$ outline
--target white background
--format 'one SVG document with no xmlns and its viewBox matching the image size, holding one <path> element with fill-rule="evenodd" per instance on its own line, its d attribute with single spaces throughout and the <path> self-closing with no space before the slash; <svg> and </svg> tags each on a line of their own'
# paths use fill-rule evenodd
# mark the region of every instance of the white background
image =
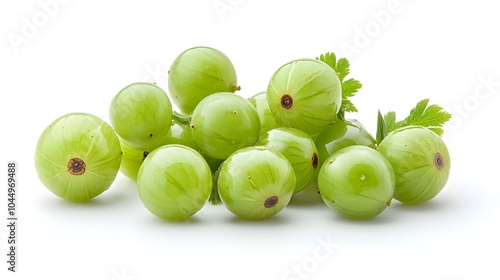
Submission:
<svg viewBox="0 0 500 280">
<path fill-rule="evenodd" d="M 173 1 L 80 1 L 30 0 L 26 1 L 3 1 L 0 5 L 1 152 L 0 169 L 2 174 L 0 210 L 3 223 L 0 229 L 1 279 L 86 279 L 107 280 L 192 279 L 422 279 L 436 280 L 499 279 L 500 219 L 498 172 L 499 151 L 497 138 L 500 98 L 500 50 L 498 9 L 494 1 L 319 1 L 253 1 L 237 0 Z M 39 182 L 34 168 L 33 157 L 38 136 L 52 120 L 67 112 L 86 111 L 107 120 L 110 100 L 123 86 L 136 81 L 156 82 L 165 89 L 168 68 L 177 55 L 185 49 L 199 45 L 212 46 L 226 53 L 235 65 L 244 97 L 265 90 L 270 76 L 278 67 L 292 59 L 316 56 L 329 50 L 350 58 L 352 75 L 364 84 L 354 101 L 361 112 L 349 116 L 361 121 L 374 134 L 377 110 L 395 110 L 401 119 L 418 100 L 428 97 L 454 114 L 454 118 L 446 127 L 446 139 L 452 158 L 452 171 L 447 186 L 435 199 L 421 206 L 409 207 L 396 203 L 374 219 L 362 223 L 341 219 L 313 194 L 296 197 L 285 210 L 268 221 L 248 222 L 237 219 L 222 206 L 207 205 L 187 223 L 167 223 L 153 216 L 141 205 L 134 183 L 120 174 L 109 190 L 89 203 L 71 204 L 56 197 Z M 9 159 L 18 163 L 18 273 L 7 272 L 7 226 L 6 166 Z"/>
</svg>

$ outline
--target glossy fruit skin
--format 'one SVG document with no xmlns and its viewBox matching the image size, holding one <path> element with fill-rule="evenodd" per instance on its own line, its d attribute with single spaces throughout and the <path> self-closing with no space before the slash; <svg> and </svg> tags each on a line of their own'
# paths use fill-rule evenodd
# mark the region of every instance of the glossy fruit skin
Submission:
<svg viewBox="0 0 500 280">
<path fill-rule="evenodd" d="M 120 170 L 125 176 L 135 181 L 137 180 L 137 175 L 140 167 L 147 156 L 151 152 L 140 148 L 134 148 L 129 146 L 121 141 L 122 150 L 123 152 L 122 161 L 121 165 Z M 192 148 L 198 151 L 198 148 L 193 138 L 191 129 L 189 125 L 179 124 L 173 121 L 172 122 L 171 127 L 161 144 L 160 147 L 164 145 L 171 144 L 178 144 L 187 146 Z"/>
<path fill-rule="evenodd" d="M 215 159 L 224 159 L 237 150 L 255 144 L 260 136 L 260 122 L 258 114 L 256 110 L 249 101 L 241 96 L 227 92 L 221 92 L 210 95 L 201 101 L 193 113 L 192 117 L 191 126 L 194 138 L 197 145 L 203 153 Z"/>
<path fill-rule="evenodd" d="M 318 151 L 319 159 L 319 166 L 321 166 L 327 158 L 337 151 L 343 148 L 354 145 L 363 145 L 375 149 L 376 141 L 374 138 L 359 121 L 351 119 L 343 121 L 338 120 L 334 123 L 316 137 L 315 144 Z"/>
<path fill-rule="evenodd" d="M 296 128 L 283 127 L 273 129 L 262 135 L 255 145 L 264 146 L 270 149 L 274 149 L 284 155 L 293 167 L 296 177 L 296 185 L 294 191 L 296 193 L 303 190 L 312 183 L 315 178 L 316 171 L 319 170 L 318 159 L 318 152 L 314 143 L 314 142 L 308 134 Z"/>
<path fill-rule="evenodd" d="M 163 219 L 174 221 L 185 220 L 201 210 L 208 200 L 212 187 L 212 176 L 209 167 L 201 155 L 193 149 L 186 146 L 175 144 L 170 144 L 158 148 L 151 152 L 144 161 L 139 170 L 137 182 L 141 201 L 148 210 L 155 215 Z"/>
<path fill-rule="evenodd" d="M 342 101 L 341 84 L 336 72 L 328 65 L 322 61 L 311 59 L 298 59 L 285 64 L 278 69 L 273 75 L 269 83 L 267 91 L 267 99 L 270 110 L 278 125 L 298 128 L 311 135 L 321 132 L 337 119 L 337 115 Z"/>
<path fill-rule="evenodd" d="M 379 144 L 377 148 L 391 163 L 394 169 L 396 176 L 396 187 L 394 195 L 395 199 L 407 204 L 419 204 L 427 201 L 435 197 L 444 187 L 449 177 L 451 163 L 450 159 L 450 155 L 446 145 L 439 135 L 427 128 L 416 126 L 408 126 L 396 130 L 392 132 Z"/>
<path fill-rule="evenodd" d="M 279 127 L 270 110 L 267 101 L 267 96 L 266 92 L 260 92 L 248 98 L 249 102 L 255 107 L 258 113 L 261 124 L 261 135 L 265 134 L 269 130 Z"/>
<path fill-rule="evenodd" d="M 168 81 L 169 95 L 172 101 L 182 112 L 190 114 L 196 107 L 199 102 L 207 96 L 213 93 L 220 92 L 234 92 L 240 88 L 237 85 L 237 77 L 235 69 L 232 63 L 226 55 L 220 51 L 210 47 L 202 46 L 198 46 L 186 50 L 177 57 L 172 64 L 169 71 Z"/>
<path fill-rule="evenodd" d="M 391 202 L 395 186 L 395 176 L 391 164 L 376 150 L 365 146 L 355 145 L 341 149 L 328 158 L 320 170 L 318 178 L 318 187 L 324 202 L 332 209 L 345 218 L 358 220 L 369 219 L 379 215 Z"/>
<path fill-rule="evenodd" d="M 220 168 L 217 184 L 220 197 L 227 209 L 242 219 L 257 220 L 268 218 L 280 212 L 289 202 L 293 194 L 295 186 L 295 175 L 292 167 L 286 158 L 276 151 L 258 146 L 252 146 L 240 150 L 231 155 L 227 160 L 223 162 Z"/>
<path fill-rule="evenodd" d="M 160 146 L 170 128 L 168 124 L 172 122 L 172 106 L 166 93 L 159 87 L 152 83 L 147 83 L 140 82 L 130 84 L 119 91 L 112 100 L 109 113 L 111 124 L 122 141 L 126 144 L 132 147 L 150 151 Z"/>
<path fill-rule="evenodd" d="M 186 124 L 180 124 L 172 121 L 172 125 L 163 142 L 163 145 L 170 144 L 178 144 L 187 146 L 192 148 L 198 151 L 199 149 L 193 137 L 192 130 L 190 126 Z"/>
<path fill-rule="evenodd" d="M 120 172 L 133 181 L 137 181 L 137 175 L 140 167 L 145 159 L 150 152 L 139 148 L 134 148 L 129 146 L 121 141 L 120 141 L 122 152 L 122 158 L 120 168 Z"/>
<path fill-rule="evenodd" d="M 67 200 L 76 202 L 87 201 L 99 195 L 108 189 L 115 179 L 119 169 L 121 160 L 121 151 L 119 139 L 110 125 L 98 117 L 87 113 L 69 113 L 54 120 L 41 134 L 36 147 L 35 160 L 35 166 L 39 179 L 55 195 Z"/>
</svg>

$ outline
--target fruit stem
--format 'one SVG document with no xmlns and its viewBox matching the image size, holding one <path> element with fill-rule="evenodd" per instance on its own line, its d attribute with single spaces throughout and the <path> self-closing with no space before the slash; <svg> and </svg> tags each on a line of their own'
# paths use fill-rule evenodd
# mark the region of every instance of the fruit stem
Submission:
<svg viewBox="0 0 500 280">
<path fill-rule="evenodd" d="M 221 200 L 218 191 L 217 182 L 219 174 L 219 169 L 213 174 L 212 179 L 212 191 L 209 198 L 209 201 L 212 205 L 216 205 L 221 203 Z"/>
<path fill-rule="evenodd" d="M 345 108 L 341 108 L 338 112 L 337 114 L 337 118 L 342 121 L 343 121 L 347 120 L 345 118 Z"/>
<path fill-rule="evenodd" d="M 174 111 L 172 111 L 172 120 L 178 124 L 181 125 L 190 125 L 190 124 L 192 117 L 193 116 L 184 114 Z"/>
</svg>

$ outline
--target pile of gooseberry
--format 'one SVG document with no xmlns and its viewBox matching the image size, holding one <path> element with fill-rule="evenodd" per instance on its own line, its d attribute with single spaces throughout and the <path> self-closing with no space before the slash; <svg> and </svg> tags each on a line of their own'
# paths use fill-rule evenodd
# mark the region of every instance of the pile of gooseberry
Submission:
<svg viewBox="0 0 500 280">
<path fill-rule="evenodd" d="M 343 217 L 350 219 L 369 219 L 381 214 L 394 199 L 406 204 L 419 204 L 434 198 L 446 184 L 450 170 L 450 156 L 442 138 L 430 128 L 417 125 L 407 125 L 394 130 L 378 142 L 359 121 L 345 118 L 342 111 L 344 102 L 342 76 L 330 65 L 318 59 L 298 59 L 285 63 L 273 73 L 266 90 L 247 98 L 235 92 L 240 91 L 234 66 L 225 54 L 211 47 L 197 46 L 186 50 L 177 56 L 169 70 L 167 90 L 153 83 L 135 82 L 125 86 L 112 98 L 109 110 L 110 124 L 90 113 L 80 112 L 69 113 L 56 119 L 42 132 L 37 144 L 35 156 L 35 167 L 40 180 L 55 195 L 73 202 L 87 201 L 103 193 L 112 185 L 119 171 L 136 183 L 140 200 L 151 213 L 165 220 L 185 220 L 200 211 L 209 201 L 213 203 L 222 202 L 228 210 L 243 219 L 266 219 L 282 211 L 296 194 L 308 188 L 316 188 L 325 204 Z"/>
</svg>

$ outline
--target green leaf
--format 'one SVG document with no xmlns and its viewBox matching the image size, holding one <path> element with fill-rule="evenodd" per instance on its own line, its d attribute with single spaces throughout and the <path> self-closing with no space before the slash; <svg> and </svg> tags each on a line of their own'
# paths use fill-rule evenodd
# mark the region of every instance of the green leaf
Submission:
<svg viewBox="0 0 500 280">
<path fill-rule="evenodd" d="M 337 64 L 336 55 L 333 53 L 329 53 L 322 54 L 318 57 L 316 57 L 316 59 L 324 62 L 337 72 L 337 76 L 338 75 L 337 68 Z"/>
<path fill-rule="evenodd" d="M 387 136 L 387 129 L 386 122 L 379 109 L 378 111 L 377 130 L 376 135 L 376 139 L 377 143 L 381 143 L 383 139 Z"/>
<path fill-rule="evenodd" d="M 429 101 L 429 99 L 424 99 L 420 101 L 419 101 L 415 107 L 411 110 L 409 115 L 404 121 L 405 125 L 411 124 L 413 121 L 424 113 Z"/>
<path fill-rule="evenodd" d="M 403 122 L 403 126 L 416 125 L 427 127 L 435 131 L 438 135 L 442 135 L 444 131 L 443 132 L 442 126 L 451 119 L 451 114 L 447 112 L 440 106 L 435 104 L 428 106 L 429 99 L 424 99 L 417 103 L 417 105 L 411 110 L 409 115 Z"/>
<path fill-rule="evenodd" d="M 409 124 L 427 126 L 431 127 L 434 126 L 440 126 L 450 120 L 451 116 L 451 114 L 443 110 L 443 108 L 437 105 L 432 105 L 428 107 L 427 107 L 425 111 L 418 117 L 414 117 Z"/>
<path fill-rule="evenodd" d="M 436 133 L 441 136 L 445 133 L 444 132 L 443 128 L 439 127 L 428 127 L 428 128 Z"/>
<path fill-rule="evenodd" d="M 358 110 L 355 106 L 351 101 L 347 99 L 344 99 L 342 100 L 341 111 L 348 112 L 358 112 Z"/>
<path fill-rule="evenodd" d="M 396 113 L 393 111 L 391 111 L 385 114 L 384 118 L 386 125 L 387 132 L 389 133 L 397 128 L 398 128 L 401 123 L 402 122 L 396 122 Z"/>
<path fill-rule="evenodd" d="M 344 81 L 346 77 L 350 72 L 350 65 L 349 61 L 345 58 L 340 58 L 338 61 L 335 53 L 329 52 L 319 56 L 316 59 L 324 62 L 330 66 L 336 73 L 341 83 L 342 93 L 342 102 L 341 107 L 338 114 L 339 119 L 343 119 L 345 112 L 357 112 L 358 110 L 352 102 L 350 98 L 355 96 L 355 92 L 356 93 L 361 89 L 362 85 L 358 80 L 351 78 Z"/>
<path fill-rule="evenodd" d="M 338 75 L 341 82 L 343 82 L 344 78 L 348 75 L 350 71 L 349 67 L 351 66 L 346 58 L 342 58 L 337 61 L 336 71 Z"/>
<path fill-rule="evenodd" d="M 347 80 L 342 83 L 342 92 L 343 96 L 349 97 L 353 97 L 356 92 L 362 87 L 362 85 L 359 81 L 352 78 Z"/>
<path fill-rule="evenodd" d="M 379 143 L 389 133 L 398 128 L 412 125 L 416 125 L 426 127 L 435 132 L 442 137 L 444 131 L 442 127 L 446 122 L 450 120 L 452 115 L 444 110 L 441 106 L 434 104 L 429 106 L 429 99 L 423 99 L 417 103 L 415 107 L 409 113 L 408 117 L 401 121 L 396 121 L 396 113 L 393 111 L 387 112 L 383 118 L 382 118 L 379 112 L 377 127 L 377 142 Z"/>
</svg>

